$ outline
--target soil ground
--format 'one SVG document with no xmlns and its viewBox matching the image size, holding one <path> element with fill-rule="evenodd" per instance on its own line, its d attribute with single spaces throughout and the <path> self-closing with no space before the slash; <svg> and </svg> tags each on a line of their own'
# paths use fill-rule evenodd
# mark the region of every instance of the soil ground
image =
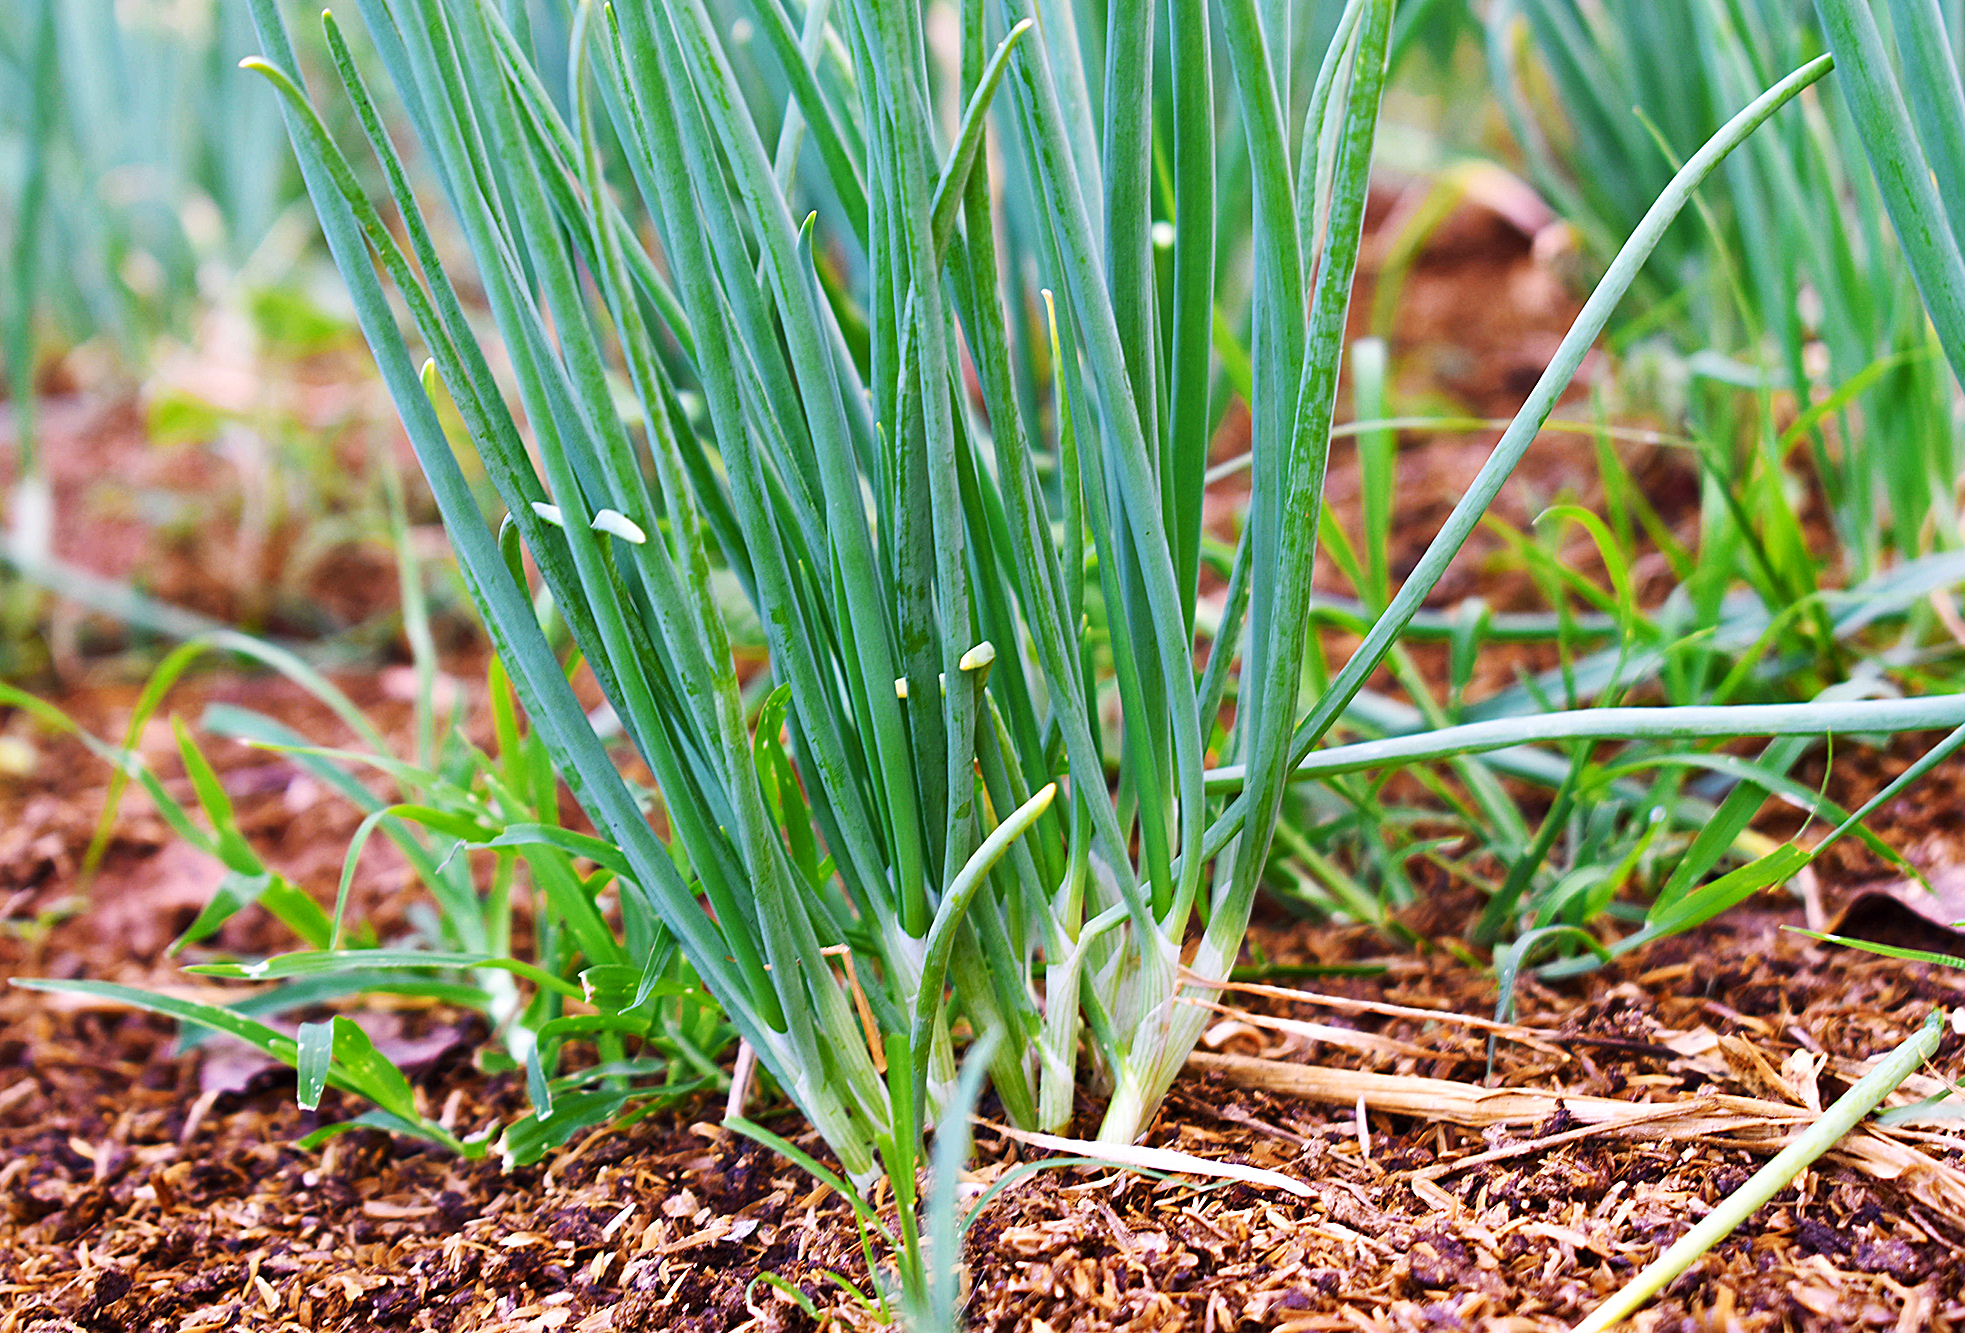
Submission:
<svg viewBox="0 0 1965 1333">
<path fill-rule="evenodd" d="M 1369 931 L 1259 920 L 1252 940 L 1272 969 L 1346 967 L 1288 990 L 1236 994 L 1144 1141 L 1281 1171 L 1309 1194 L 1112 1170 L 1042 1172 L 999 1197 L 968 1238 L 969 1321 L 982 1330 L 1566 1329 L 1684 1231 L 1935 1006 L 1965 1005 L 1965 973 L 1828 949 L 1782 928 L 1825 916 L 1959 952 L 1959 941 L 1883 892 L 1892 872 L 1858 849 L 1826 858 L 1809 901 L 1741 912 L 1562 986 L 1523 981 L 1511 1024 L 1497 1025 L 1494 979 L 1444 947 L 1402 948 Z M 867 1327 L 878 1318 L 829 1275 L 870 1288 L 847 1210 L 799 1170 L 716 1127 L 721 1106 L 699 1099 L 511 1170 L 363 1131 L 304 1153 L 294 1140 L 361 1110 L 330 1090 L 316 1112 L 295 1108 L 291 1073 L 217 1044 L 180 1053 L 171 1025 L 87 1000 L 0 991 L 0 1331 L 794 1329 L 813 1321 L 759 1273 L 777 1273 L 837 1325 Z M 292 634 L 335 632 L 366 664 L 336 677 L 392 738 L 407 733 L 412 679 L 392 655 L 389 559 L 314 513 L 272 505 L 261 459 L 200 445 L 156 446 L 130 409 L 83 399 L 47 413 L 66 558 L 205 610 Z M 1865 1129 L 1787 1189 L 1638 1318 L 1649 1329 L 1965 1328 L 1965 1137 L 1941 1123 Z M 77 870 L 104 799 L 107 774 L 77 743 L 35 731 L 16 715 L 0 736 L 0 971 L 185 987 L 165 949 L 215 888 L 218 875 L 138 802 L 127 806 L 101 873 L 84 886 Z M 1575 305 L 1501 218 L 1468 208 L 1437 237 L 1409 278 L 1393 360 L 1477 415 L 1512 412 Z M 294 881 L 331 898 L 356 815 L 278 756 L 226 746 L 214 752 L 249 839 Z M 512 1118 L 525 1106 L 522 1079 L 478 1072 L 469 1056 L 484 1033 L 442 1008 L 403 1003 L 370 1016 L 431 1107 L 464 1128 Z M 139 687 L 114 626 L 62 611 L 46 693 L 97 735 L 120 735 Z M 1399 561 L 1409 566 L 1492 443 L 1492 435 L 1402 441 Z M 1947 767 L 1874 823 L 1944 890 L 1965 855 L 1954 834 L 1965 770 Z M 344 739 L 318 705 L 277 679 L 224 668 L 180 687 L 171 708 L 191 720 L 211 700 L 254 706 L 325 742 Z M 1518 526 L 1558 495 L 1598 500 L 1590 442 L 1552 434 L 1539 443 L 1502 509 Z M 1660 445 L 1625 457 L 1668 521 L 1690 523 L 1697 492 L 1683 459 Z M 1484 536 L 1456 566 L 1440 604 L 1477 592 L 1502 609 L 1529 595 Z M 278 410 L 301 424 L 356 421 L 335 437 L 357 463 L 389 447 L 343 399 L 298 391 Z M 381 849 L 363 860 L 355 909 L 385 929 L 409 911 L 410 879 Z M 1914 738 L 1896 752 L 1837 754 L 1831 793 L 1857 801 L 1919 752 Z M 1412 938 L 1443 945 L 1471 920 L 1471 901 L 1449 884 L 1403 919 Z M 978 1130 L 978 1188 L 1030 1152 L 986 1127 Z M 1356 467 L 1339 448 L 1330 492 L 1341 521 L 1355 522 Z M 447 661 L 467 698 L 483 652 L 460 630 Z M 248 914 L 228 925 L 223 948 L 282 947 Z M 142 745 L 167 770 L 171 736 L 158 724 Z M 1958 1077 L 1960 1038 L 1950 1034 L 1934 1067 Z M 331 360 L 294 377 L 303 388 L 343 374 Z M 782 1110 L 767 1122 L 794 1138 L 804 1127 Z"/>
</svg>

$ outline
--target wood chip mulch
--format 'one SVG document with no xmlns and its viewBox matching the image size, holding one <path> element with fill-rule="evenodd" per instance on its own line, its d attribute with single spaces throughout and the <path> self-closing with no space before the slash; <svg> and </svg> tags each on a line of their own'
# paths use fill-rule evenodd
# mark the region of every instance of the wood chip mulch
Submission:
<svg viewBox="0 0 1965 1333">
<path fill-rule="evenodd" d="M 1309 1195 L 1114 1170 L 1044 1172 L 999 1197 L 969 1235 L 969 1324 L 978 1330 L 1566 1329 L 1696 1221 L 1935 1005 L 1965 1005 L 1965 975 L 1812 946 L 1765 913 L 1730 920 L 1559 991 L 1524 984 L 1515 1026 L 1456 1021 L 1494 1012 L 1492 982 L 1440 955 L 1390 960 L 1382 976 L 1330 978 L 1324 1002 L 1245 994 L 1246 1016 L 1223 1016 L 1145 1141 L 1282 1171 L 1308 1185 Z M 217 1095 L 200 1082 L 200 1053 L 174 1055 L 166 1027 L 132 1015 L 13 991 L 0 1004 L 0 1333 L 125 1329 L 772 1330 L 812 1326 L 793 1300 L 755 1278 L 769 1271 L 798 1286 L 835 1327 L 868 1328 L 879 1320 L 828 1274 L 868 1289 L 858 1238 L 841 1203 L 796 1169 L 713 1126 L 708 1103 L 579 1141 L 534 1167 L 507 1170 L 361 1130 L 304 1153 L 292 1141 L 359 1108 L 329 1095 L 318 1114 L 294 1108 L 291 1075 L 272 1069 Z M 1965 1326 L 1965 1139 L 1952 1122 L 1863 1131 L 1876 1148 L 1825 1159 L 1668 1291 L 1636 1324 L 1652 1329 L 1941 1329 Z M 509 1077 L 484 1078 L 453 1050 L 421 1074 L 422 1093 L 463 1127 L 518 1113 L 523 1091 Z M 1262 942 L 1270 959 L 1358 957 L 1379 947 L 1364 934 L 1271 928 Z M 975 1190 L 1030 1152 L 982 1129 Z M 1950 1035 L 1936 1065 L 1956 1079 L 1961 1041 Z M 1264 1090 L 1296 1076 L 1318 1100 Z"/>
</svg>

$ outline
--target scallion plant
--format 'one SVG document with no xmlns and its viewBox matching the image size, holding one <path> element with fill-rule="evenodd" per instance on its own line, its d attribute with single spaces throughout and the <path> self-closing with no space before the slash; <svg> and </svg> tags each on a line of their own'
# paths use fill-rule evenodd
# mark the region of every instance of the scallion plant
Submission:
<svg viewBox="0 0 1965 1333">
<path fill-rule="evenodd" d="M 1319 748 L 1466 540 L 1666 225 L 1723 155 L 1829 66 L 1814 60 L 1753 101 L 1687 163 L 1634 233 L 1487 467 L 1341 671 L 1306 699 L 1303 670 L 1322 484 L 1393 10 L 1391 0 L 1351 0 L 1317 70 L 1289 59 L 1288 3 L 1113 5 L 1096 35 L 1060 0 L 965 0 L 942 29 L 918 3 L 756 0 L 738 14 L 704 0 L 573 8 L 564 77 L 491 0 L 356 0 L 370 42 L 439 191 L 418 197 L 338 19 L 326 17 L 326 48 L 394 193 L 394 219 L 373 208 L 305 92 L 276 0 L 254 0 L 265 58 L 323 226 L 448 525 L 464 576 L 527 710 L 562 774 L 747 1042 L 862 1186 L 884 1167 L 909 1219 L 920 1135 L 953 1102 L 959 1029 L 998 1034 L 987 1067 L 1004 1116 L 1021 1126 L 1061 1129 L 1071 1118 L 1082 1043 L 1108 1096 L 1100 1137 L 1127 1142 L 1141 1134 L 1206 1021 L 1199 1005 L 1237 958 L 1287 782 L 1296 777 L 1598 738 L 1958 725 L 1965 698 L 1879 701 L 1807 708 L 1595 710 Z M 1227 586 L 1201 616 L 1204 467 L 1223 373 L 1213 331 L 1247 327 L 1253 486 Z M 533 615 L 526 555 L 662 794 L 665 838 L 637 805 Z M 748 712 L 713 581 L 740 583 L 768 638 L 771 693 Z M 509 513 L 489 530 L 419 377 L 428 358 Z M 1250 216 L 1221 218 L 1217 181 L 1247 166 Z M 464 292 L 482 295 L 499 347 L 482 343 Z M 459 243 L 446 249 L 425 210 L 441 196 Z M 1247 270 L 1223 280 L 1247 235 Z"/>
<path fill-rule="evenodd" d="M 100 335 L 110 339 L 129 367 L 142 367 L 154 335 L 184 328 L 215 273 L 237 272 L 266 237 L 296 192 L 292 174 L 265 169 L 281 134 L 277 115 L 238 81 L 225 56 L 249 40 L 249 18 L 244 0 L 135 0 L 23 0 L 0 15 L 0 184 L 0 242 L 8 259 L 0 290 L 4 355 L 18 413 L 31 412 L 34 356 Z"/>
<path fill-rule="evenodd" d="M 1686 382 L 1663 397 L 1681 399 L 1706 466 L 1735 490 L 1731 516 L 1752 556 L 1747 575 L 1777 609 L 1816 591 L 1821 561 L 1805 535 L 1789 475 L 1805 459 L 1827 504 L 1842 567 L 1853 582 L 1931 549 L 1957 549 L 1958 353 L 1933 334 L 1917 295 L 1929 287 L 1929 224 L 1945 231 L 1938 192 L 1905 231 L 1910 176 L 1871 178 L 1858 147 L 1877 133 L 1917 154 L 1955 113 L 1958 7 L 1925 2 L 1887 4 L 1900 49 L 1915 58 L 1901 130 L 1864 88 L 1894 68 L 1880 36 L 1858 56 L 1850 17 L 1867 4 L 1801 5 L 1772 0 L 1655 5 L 1641 0 L 1503 0 L 1487 9 L 1489 72 L 1534 179 L 1603 260 L 1676 167 L 1737 105 L 1781 69 L 1833 49 L 1844 73 L 1734 157 L 1656 252 L 1611 341 L 1626 350 L 1643 338 L 1675 345 Z M 1820 633 L 1814 651 L 1833 652 Z"/>
<path fill-rule="evenodd" d="M 1965 85 L 1960 72 L 1960 18 L 1954 5 L 1949 26 L 1939 0 L 1889 0 L 1891 42 L 1886 43 L 1870 0 L 1817 0 L 1816 7 L 1831 49 L 1843 66 L 1838 78 L 1849 101 L 1853 128 L 1872 167 L 1877 188 L 1948 364 L 1960 383 L 1965 383 L 1965 205 L 1958 192 L 1965 187 Z"/>
</svg>

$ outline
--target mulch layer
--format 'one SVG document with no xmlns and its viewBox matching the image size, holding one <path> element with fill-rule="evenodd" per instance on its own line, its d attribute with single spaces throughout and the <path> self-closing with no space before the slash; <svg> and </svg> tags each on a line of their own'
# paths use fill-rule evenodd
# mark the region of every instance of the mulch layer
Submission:
<svg viewBox="0 0 1965 1333">
<path fill-rule="evenodd" d="M 1965 974 L 1823 948 L 1778 927 L 1800 916 L 1756 913 L 1668 941 L 1560 991 L 1524 982 L 1515 1025 L 1469 1025 L 1454 1016 L 1493 1014 L 1493 982 L 1441 953 L 1385 959 L 1381 974 L 1323 978 L 1322 1001 L 1261 993 L 1213 1030 L 1144 1142 L 1277 1170 L 1307 1185 L 1308 1194 L 1117 1170 L 1041 1172 L 998 1197 L 968 1237 L 968 1321 L 976 1329 L 1566 1329 L 1739 1185 L 1779 1142 L 1936 1007 L 1965 1005 Z M 878 1322 L 830 1273 L 868 1290 L 858 1237 L 841 1202 L 800 1170 L 712 1124 L 721 1109 L 702 1102 L 570 1145 L 536 1166 L 509 1170 L 361 1130 L 304 1153 L 293 1140 L 359 1109 L 329 1092 L 318 1113 L 295 1108 L 291 1074 L 271 1069 L 224 1093 L 201 1084 L 201 1053 L 175 1054 L 166 1026 L 141 1017 L 12 991 L 0 1009 L 0 1333 L 127 1329 L 775 1330 L 813 1325 L 793 1300 L 757 1276 L 777 1273 L 839 1327 Z M 1823 1160 L 1670 1289 L 1636 1324 L 1648 1329 L 1944 1329 L 1965 1323 L 1965 1134 L 1935 1124 L 1860 1132 L 1871 1147 Z M 462 1128 L 512 1117 L 524 1106 L 518 1081 L 472 1070 L 460 1038 L 426 1062 L 418 1093 Z M 1370 934 L 1269 927 L 1261 941 L 1270 960 L 1334 962 L 1378 956 Z M 981 1128 L 978 1189 L 1030 1151 Z M 1323 1081 L 1322 1102 L 1262 1089 L 1295 1071 Z M 1961 1040 L 1949 1034 L 1935 1066 L 1957 1076 Z M 1627 1124 L 1601 1118 L 1605 1101 L 1644 1107 Z M 420 1014 L 408 1026 L 444 1031 L 440 1015 Z M 1375 1094 L 1347 1101 L 1357 1074 Z"/>
</svg>

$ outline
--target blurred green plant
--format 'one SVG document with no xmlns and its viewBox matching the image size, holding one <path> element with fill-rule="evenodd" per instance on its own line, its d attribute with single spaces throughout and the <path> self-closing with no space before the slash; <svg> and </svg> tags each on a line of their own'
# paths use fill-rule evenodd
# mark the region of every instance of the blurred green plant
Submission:
<svg viewBox="0 0 1965 1333">
<path fill-rule="evenodd" d="M 52 538 L 60 522 L 40 439 L 38 376 L 61 357 L 91 345 L 69 364 L 93 387 L 102 368 L 141 382 L 169 356 L 159 350 L 191 342 L 203 357 L 237 358 L 241 341 L 282 357 L 298 357 L 348 333 L 346 317 L 322 310 L 305 289 L 306 263 L 319 261 L 297 174 L 283 165 L 279 114 L 237 76 L 236 61 L 254 41 L 244 0 L 23 0 L 0 8 L 0 277 L 0 344 L 13 429 L 12 484 L 0 557 L 26 580 L 0 590 L 0 671 L 19 681 L 47 665 L 35 635 L 43 604 L 34 583 L 106 608 L 145 629 L 184 625 L 183 612 L 147 599 L 136 586 L 107 587 L 53 559 Z M 220 407 L 181 385 L 154 386 L 148 405 L 157 440 L 217 441 L 243 414 L 236 403 Z M 281 488 L 267 484 L 246 497 L 242 533 L 280 519 Z M 214 310 L 237 315 L 236 326 L 220 320 L 222 348 L 206 346 Z M 262 437 L 233 428 L 231 452 L 260 450 Z M 272 439 L 291 422 L 258 421 Z"/>
<path fill-rule="evenodd" d="M 1948 365 L 1960 384 L 1965 384 L 1965 194 L 1965 80 L 1961 80 L 1960 40 L 1965 40 L 1965 8 L 1938 0 L 1890 0 L 1887 9 L 1891 37 L 1886 40 L 1870 0 L 1816 0 L 1815 8 L 1839 65 L 1837 77 L 1850 107 L 1849 129 L 1868 159 L 1875 184 Z M 1805 930 L 1810 937 L 1903 960 L 1939 966 L 1965 967 L 1965 959 L 1932 950 L 1909 949 Z M 1922 1115 L 1958 1115 L 1965 1099 L 1953 1085 L 1948 1105 L 1942 1095 L 1900 1111 L 1899 1119 Z"/>
<path fill-rule="evenodd" d="M 1951 370 L 1965 384 L 1965 203 L 1958 192 L 1965 187 L 1965 85 L 1961 84 L 1958 40 L 1965 37 L 1965 12 L 1936 0 L 1889 0 L 1894 43 L 1886 44 L 1868 0 L 1817 0 L 1816 7 L 1842 70 L 1838 77 L 1850 104 L 1852 133 L 1867 155 L 1881 199 Z"/>
<path fill-rule="evenodd" d="M 24 0 L 0 13 L 0 201 L 0 236 L 9 248 L 9 368 L 17 389 L 28 380 L 36 341 L 65 347 L 102 333 L 115 341 L 129 364 L 141 366 L 156 332 L 183 328 L 213 286 L 243 269 L 298 191 L 298 181 L 280 166 L 278 114 L 237 79 L 232 65 L 253 40 L 244 0 L 122 0 Z"/>
<path fill-rule="evenodd" d="M 1501 0 L 1487 10 L 1488 58 L 1496 93 L 1535 180 L 1601 264 L 1671 173 L 1754 88 L 1833 45 L 1845 70 L 1728 161 L 1698 209 L 1665 235 L 1610 342 L 1633 362 L 1656 365 L 1655 405 L 1687 419 L 1710 478 L 1707 519 L 1739 527 L 1740 569 L 1777 608 L 1816 591 L 1823 565 L 1837 565 L 1852 582 L 1877 575 L 1894 559 L 1959 548 L 1960 401 L 1942 323 L 1935 337 L 1917 295 L 1928 282 L 1920 235 L 1942 212 L 1908 215 L 1896 184 L 1879 190 L 1854 150 L 1882 130 L 1877 111 L 1848 78 L 1852 49 L 1843 38 L 1830 43 L 1806 6 L 1787 0 L 1705 0 L 1677 6 L 1634 0 Z M 1960 10 L 1955 0 L 1889 6 L 1916 57 L 1919 116 L 1953 101 Z M 1802 528 L 1803 501 L 1787 478 L 1802 458 L 1821 486 L 1837 543 L 1832 554 L 1813 549 Z M 1887 61 L 1880 44 L 1861 58 Z M 1818 5 L 1824 16 L 1851 6 Z"/>
<path fill-rule="evenodd" d="M 1559 501 L 1526 532 L 1487 520 L 1555 610 L 1498 617 L 1476 601 L 1412 623 L 1406 637 L 1447 646 L 1445 689 L 1399 646 L 1386 659 L 1398 697 L 1364 691 L 1347 720 L 1384 735 L 1644 696 L 1676 705 L 1850 700 L 1902 687 L 1954 689 L 1941 658 L 1954 644 L 1935 605 L 1965 578 L 1955 519 L 1953 450 L 1959 397 L 1877 193 L 1854 159 L 1848 98 L 1825 84 L 1726 162 L 1686 216 L 1666 230 L 1609 334 L 1619 373 L 1592 405 L 1603 486 L 1602 520 Z M 1285 902 L 1386 925 L 1429 877 L 1449 876 L 1484 892 L 1472 939 L 1494 946 L 1517 921 L 1536 950 L 1575 948 L 1600 915 L 1654 922 L 1732 857 L 1756 862 L 1779 850 L 1749 827 L 1771 793 L 1833 824 L 1843 812 L 1785 777 L 1813 742 L 1779 738 L 1751 761 L 1665 736 L 1640 745 L 1509 751 L 1392 789 L 1383 774 L 1294 789 L 1271 875 Z M 1659 6 L 1510 0 L 1487 10 L 1489 66 L 1534 178 L 1602 263 L 1679 165 L 1771 71 L 1820 55 L 1824 38 L 1799 7 L 1774 2 Z M 1396 477 L 1392 429 L 1455 429 L 1417 417 L 1390 423 L 1385 356 L 1375 350 L 1351 360 L 1364 512 L 1355 537 L 1327 516 L 1322 540 L 1359 599 L 1317 608 L 1327 622 L 1359 635 L 1384 605 Z M 1684 451 L 1699 471 L 1699 523 L 1691 542 L 1660 515 L 1622 462 L 1607 413 L 1643 404 L 1666 408 L 1671 429 L 1643 442 Z M 1468 692 L 1486 642 L 1551 644 L 1560 664 L 1481 697 Z M 1829 497 L 1833 541 L 1805 522 L 1809 500 L 1794 463 L 1806 455 Z M 1647 547 L 1677 585 L 1662 602 L 1640 603 L 1639 559 Z M 1579 535 L 1604 574 L 1589 580 L 1571 566 Z M 1524 965 L 1526 935 L 1496 960 L 1504 972 Z M 1551 791 L 1548 806 L 1493 774 Z M 1646 390 L 1647 373 L 1663 364 L 1668 383 Z M 1952 49 L 1942 32 L 1918 50 Z"/>
</svg>

